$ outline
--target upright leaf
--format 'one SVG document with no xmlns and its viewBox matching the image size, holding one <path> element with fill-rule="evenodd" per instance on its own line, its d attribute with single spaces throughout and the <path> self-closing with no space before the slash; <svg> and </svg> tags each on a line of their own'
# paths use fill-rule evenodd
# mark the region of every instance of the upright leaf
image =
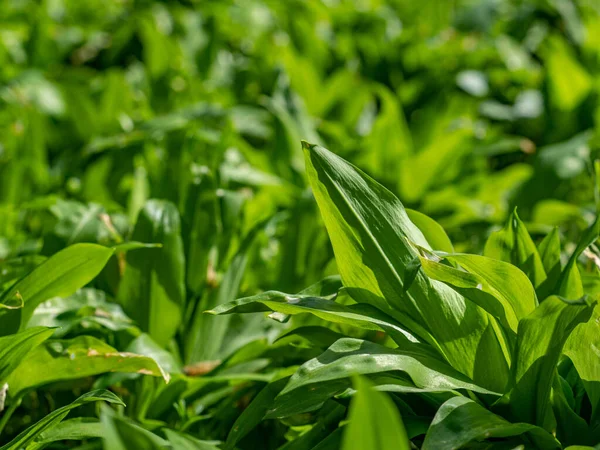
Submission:
<svg viewBox="0 0 600 450">
<path fill-rule="evenodd" d="M 423 256 L 418 257 L 426 274 L 433 279 L 447 283 L 467 298 L 480 306 L 495 317 L 499 318 L 501 323 L 516 334 L 519 320 L 533 311 L 537 304 L 537 300 L 534 288 L 524 273 L 511 264 L 482 256 L 465 254 L 445 254 L 429 256 L 425 251 Z M 460 265 L 460 269 L 436 261 L 439 257 Z"/>
<path fill-rule="evenodd" d="M 541 300 L 547 297 L 554 289 L 556 283 L 560 276 L 562 268 L 561 261 L 561 247 L 558 228 L 554 228 L 539 244 L 538 249 L 545 270 L 548 278 L 538 287 L 538 293 Z"/>
<path fill-rule="evenodd" d="M 488 257 L 498 259 L 513 264 L 523 271 L 529 278 L 536 288 L 546 279 L 546 273 L 540 256 L 536 247 L 524 224 L 518 216 L 515 209 L 509 218 L 504 228 L 491 234 L 485 246 L 484 255 Z"/>
<path fill-rule="evenodd" d="M 149 200 L 139 214 L 132 236 L 133 241 L 157 243 L 161 244 L 162 248 L 143 248 L 127 253 L 125 270 L 118 294 L 118 299 L 127 314 L 160 345 L 166 346 L 175 334 L 181 321 L 185 298 L 185 263 L 182 240 L 180 234 L 180 221 L 178 211 L 172 203 L 159 200 Z"/>
<path fill-rule="evenodd" d="M 357 376 L 353 381 L 356 392 L 351 402 L 349 416 L 349 423 L 345 428 L 341 450 L 358 450 L 367 449 L 390 450 L 410 450 L 409 441 L 397 408 L 387 395 L 372 388 L 369 382 Z"/>
<path fill-rule="evenodd" d="M 564 347 L 564 352 L 571 360 L 583 384 L 590 401 L 592 408 L 591 426 L 595 426 L 600 425 L 600 355 L 597 351 L 600 347 L 600 306 L 596 305 L 591 319 L 585 323 L 579 324 L 570 335 Z"/>
<path fill-rule="evenodd" d="M 587 322 L 592 314 L 594 308 L 583 301 L 575 303 L 569 303 L 556 296 L 548 297 L 533 313 L 520 321 L 518 331 L 517 343 L 513 358 L 511 380 L 512 389 L 509 395 L 511 413 L 517 420 L 538 425 L 548 429 L 553 426 L 550 416 L 550 393 L 556 374 L 556 367 L 566 341 L 577 325 Z"/>
<path fill-rule="evenodd" d="M 450 239 L 440 224 L 428 216 L 416 210 L 406 209 L 406 212 L 409 218 L 421 231 L 433 250 L 454 253 L 454 249 Z"/>
<path fill-rule="evenodd" d="M 27 450 L 36 450 L 44 448 L 54 442 L 69 440 L 81 440 L 93 438 L 100 438 L 103 434 L 101 423 L 97 419 L 87 418 L 75 418 L 66 420 L 51 428 L 39 434 L 31 444 L 27 446 Z"/>
<path fill-rule="evenodd" d="M 103 441 L 105 450 L 127 450 L 134 449 L 161 450 L 170 448 L 169 443 L 157 435 L 141 427 L 129 419 L 124 417 L 119 416 L 111 409 L 106 407 L 102 409 L 101 420 L 103 427 Z"/>
<path fill-rule="evenodd" d="M 419 273 L 406 293 L 403 280 L 408 266 L 417 255 L 409 241 L 427 249 L 431 248 L 421 232 L 409 219 L 400 201 L 390 192 L 355 167 L 323 148 L 304 143 L 308 176 L 332 242 L 342 280 L 350 295 L 359 302 L 371 303 L 400 322 L 410 332 L 434 346 L 453 366 L 479 384 L 489 389 L 502 390 L 508 378 L 508 365 L 504 355 L 507 350 L 488 313 L 443 283 L 430 279 Z"/>
</svg>

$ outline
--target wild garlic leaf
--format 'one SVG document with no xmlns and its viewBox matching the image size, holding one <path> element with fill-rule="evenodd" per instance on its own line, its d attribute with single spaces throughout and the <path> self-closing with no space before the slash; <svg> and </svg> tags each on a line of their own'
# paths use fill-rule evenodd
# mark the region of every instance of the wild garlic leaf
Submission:
<svg viewBox="0 0 600 450">
<path fill-rule="evenodd" d="M 0 303 L 6 303 L 16 296 L 20 296 L 23 300 L 23 308 L 14 310 L 0 310 L 0 335 L 7 335 L 25 328 L 35 309 L 40 303 L 53 297 L 67 297 L 94 279 L 106 264 L 113 253 L 113 249 L 94 244 L 75 244 L 64 249 L 52 256 L 18 281 L 0 297 Z"/>
<path fill-rule="evenodd" d="M 363 378 L 356 376 L 352 382 L 356 391 L 351 402 L 348 419 L 349 423 L 345 427 L 341 450 L 375 449 L 384 450 L 410 450 L 409 441 L 402 420 L 394 403 L 386 394 L 375 390 L 371 383 Z"/>
<path fill-rule="evenodd" d="M 490 315 L 445 284 L 418 274 L 409 289 L 404 293 L 404 277 L 407 265 L 418 255 L 409 242 L 430 250 L 430 246 L 421 232 L 410 220 L 401 202 L 389 191 L 358 169 L 322 147 L 303 143 L 307 170 L 312 188 L 330 237 L 343 283 L 349 294 L 358 302 L 371 304 L 397 320 L 410 332 L 435 348 L 457 369 L 480 385 L 492 390 L 502 390 L 508 379 L 507 344 L 496 328 Z"/>
</svg>

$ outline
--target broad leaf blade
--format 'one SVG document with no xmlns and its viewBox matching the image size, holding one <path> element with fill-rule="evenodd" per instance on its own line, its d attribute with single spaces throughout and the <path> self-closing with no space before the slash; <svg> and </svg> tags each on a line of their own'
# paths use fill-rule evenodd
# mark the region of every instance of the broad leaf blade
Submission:
<svg viewBox="0 0 600 450">
<path fill-rule="evenodd" d="M 424 271 L 430 277 L 448 284 L 466 297 L 480 306 L 495 317 L 499 318 L 501 323 L 516 334 L 519 320 L 532 312 L 537 304 L 536 293 L 531 283 L 524 273 L 511 264 L 484 256 L 464 254 L 441 254 L 440 258 L 459 264 L 461 269 L 450 266 L 437 261 L 425 253 L 420 259 Z"/>
<path fill-rule="evenodd" d="M 0 383 L 3 383 L 12 372 L 21 363 L 28 353 L 48 339 L 53 334 L 53 330 L 45 327 L 34 327 L 10 336 L 0 337 Z"/>
<path fill-rule="evenodd" d="M 512 389 L 510 393 L 510 411 L 517 420 L 538 425 L 546 428 L 551 426 L 550 411 L 550 395 L 556 372 L 556 365 L 562 353 L 563 347 L 572 332 L 579 324 L 586 323 L 592 315 L 593 307 L 583 302 L 575 304 L 569 303 L 556 296 L 548 297 L 533 313 L 520 321 L 518 331 L 517 343 L 513 358 L 511 381 Z"/>
<path fill-rule="evenodd" d="M 457 369 L 488 389 L 503 389 L 508 377 L 508 364 L 505 359 L 506 347 L 495 329 L 490 316 L 478 306 L 470 302 L 446 285 L 418 274 L 408 291 L 404 292 L 404 277 L 406 268 L 417 255 L 408 241 L 430 250 L 429 245 L 420 231 L 409 219 L 402 204 L 393 194 L 356 168 L 325 149 L 304 143 L 308 175 L 332 242 L 342 280 L 350 295 L 359 302 L 371 303 L 400 322 L 410 332 L 434 346 Z"/>
<path fill-rule="evenodd" d="M 423 450 L 451 449 L 467 448 L 468 444 L 490 438 L 504 438 L 523 435 L 530 433 L 537 444 L 542 444 L 540 448 L 549 449 L 560 448 L 559 444 L 552 435 L 540 428 L 527 423 L 511 423 L 503 418 L 492 413 L 472 400 L 465 397 L 454 397 L 443 404 L 435 416 L 426 436 L 423 446 Z"/>
<path fill-rule="evenodd" d="M 22 297 L 24 304 L 22 309 L 14 310 L 0 310 L 0 334 L 4 335 L 13 333 L 26 326 L 35 309 L 40 303 L 53 297 L 67 297 L 91 281 L 103 268 L 113 254 L 113 250 L 96 244 L 75 244 L 57 253 L 38 266 L 30 273 L 14 284 L 0 299 L 0 303 L 6 303 L 16 296 Z"/>
<path fill-rule="evenodd" d="M 485 394 L 495 394 L 477 385 L 436 357 L 428 347 L 424 347 L 420 344 L 406 344 L 397 349 L 391 349 L 371 342 L 358 339 L 345 338 L 339 340 L 320 356 L 307 362 L 294 374 L 285 388 L 276 399 L 267 417 L 282 417 L 311 410 L 321 405 L 324 401 L 349 387 L 349 380 L 354 374 L 366 375 L 394 371 L 402 372 L 408 375 L 413 384 L 412 392 L 442 392 L 463 389 Z"/>
<path fill-rule="evenodd" d="M 162 248 L 143 248 L 127 253 L 125 270 L 118 294 L 118 299 L 127 314 L 160 345 L 166 346 L 174 335 L 181 321 L 185 298 L 185 264 L 182 240 L 180 234 L 180 221 L 178 211 L 174 205 L 166 201 L 149 200 L 140 212 L 132 236 L 132 240 L 142 242 L 161 243 Z"/>
<path fill-rule="evenodd" d="M 449 253 L 454 253 L 454 249 L 450 239 L 440 224 L 428 216 L 416 210 L 406 209 L 406 212 L 409 218 L 421 231 L 433 250 L 442 251 Z"/>
<path fill-rule="evenodd" d="M 55 340 L 46 342 L 30 352 L 27 356 L 5 381 L 9 384 L 9 392 L 14 396 L 25 390 L 57 381 L 76 379 L 108 372 L 137 373 L 163 377 L 167 382 L 169 377 L 155 361 L 151 358 L 130 353 L 119 352 L 104 342 L 90 336 L 81 336 L 70 340 Z"/>
<path fill-rule="evenodd" d="M 341 450 L 358 450 L 367 449 L 390 450 L 410 450 L 409 441 L 400 416 L 394 404 L 386 394 L 373 389 L 370 383 L 359 377 L 355 377 L 354 381 L 355 393 L 350 406 L 349 423 L 345 428 Z"/>
</svg>

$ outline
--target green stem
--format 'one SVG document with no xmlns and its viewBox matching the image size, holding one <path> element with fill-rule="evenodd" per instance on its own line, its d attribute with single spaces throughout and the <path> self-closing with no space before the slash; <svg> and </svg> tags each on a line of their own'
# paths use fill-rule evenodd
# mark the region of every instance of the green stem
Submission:
<svg viewBox="0 0 600 450">
<path fill-rule="evenodd" d="M 0 420 L 0 436 L 15 410 L 19 407 L 22 401 L 22 397 L 18 397 L 10 404 L 9 408 L 5 411 Z"/>
</svg>

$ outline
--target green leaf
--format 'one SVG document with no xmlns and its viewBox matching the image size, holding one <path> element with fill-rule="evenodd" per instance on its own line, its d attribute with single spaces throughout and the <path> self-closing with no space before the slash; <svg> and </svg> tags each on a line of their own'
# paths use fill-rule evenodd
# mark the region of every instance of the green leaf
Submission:
<svg viewBox="0 0 600 450">
<path fill-rule="evenodd" d="M 57 381 L 76 379 L 109 372 L 137 373 L 163 377 L 167 382 L 170 376 L 151 358 L 130 353 L 119 352 L 99 339 L 88 336 L 81 336 L 70 340 L 54 340 L 46 342 L 29 353 L 21 363 L 6 380 L 9 385 L 9 391 L 14 397 L 26 389 L 33 388 Z"/>
<path fill-rule="evenodd" d="M 431 349 L 421 344 L 407 343 L 397 349 L 393 349 L 359 339 L 345 338 L 339 340 L 324 353 L 302 365 L 276 399 L 267 417 L 283 417 L 311 410 L 321 405 L 324 401 L 349 387 L 349 378 L 355 374 L 365 375 L 393 371 L 406 373 L 413 384 L 412 392 L 443 392 L 461 389 L 481 393 L 498 395 L 475 384 L 434 355 Z"/>
<path fill-rule="evenodd" d="M 219 213 L 215 182 L 207 167 L 203 167 L 194 177 L 188 188 L 187 199 L 184 212 L 182 216 L 182 224 L 187 266 L 186 281 L 188 288 L 197 295 L 201 290 L 205 283 L 210 259 L 209 254 L 211 249 L 216 243 L 219 235 L 218 231 L 217 220 Z"/>
<path fill-rule="evenodd" d="M 185 287 L 184 283 L 185 265 L 182 240 L 180 234 L 180 221 L 178 211 L 172 203 L 160 200 L 149 200 L 139 214 L 132 236 L 132 241 L 160 243 L 162 248 L 141 249 L 127 253 L 125 271 L 119 288 L 118 299 L 127 314 L 161 346 L 166 346 L 175 334 L 180 324 L 185 300 Z"/>
<path fill-rule="evenodd" d="M 102 425 L 96 418 L 75 418 L 66 420 L 38 435 L 34 442 L 27 446 L 27 450 L 36 450 L 44 448 L 53 442 L 69 440 L 76 440 L 78 441 L 93 438 L 100 438 L 103 434 Z"/>
<path fill-rule="evenodd" d="M 554 288 L 557 280 L 560 276 L 562 270 L 561 259 L 561 246 L 558 228 L 554 228 L 539 244 L 538 249 L 545 270 L 548 278 L 538 287 L 538 292 L 542 300 L 550 294 Z"/>
<path fill-rule="evenodd" d="M 331 401 L 326 403 L 322 409 L 318 412 L 316 421 L 310 430 L 279 448 L 279 450 L 314 450 L 321 447 L 327 439 L 338 431 L 342 430 L 338 427 L 341 421 L 346 416 L 346 408 L 335 401 Z M 334 447 L 336 450 L 340 448 L 341 432 L 337 438 L 337 445 Z"/>
<path fill-rule="evenodd" d="M 50 429 L 60 423 L 69 412 L 73 409 L 91 402 L 103 401 L 114 404 L 125 406 L 123 402 L 115 395 L 111 392 L 104 390 L 97 390 L 85 394 L 81 396 L 69 405 L 56 409 L 32 426 L 21 433 L 10 442 L 0 448 L 0 450 L 19 450 L 38 437 L 42 433 Z"/>
<path fill-rule="evenodd" d="M 52 336 L 54 330 L 43 327 L 34 327 L 10 336 L 0 337 L 0 383 L 3 383 L 6 379 L 32 350 Z"/>
<path fill-rule="evenodd" d="M 210 441 L 201 441 L 191 436 L 177 432 L 167 428 L 164 431 L 167 439 L 172 445 L 172 450 L 219 450 L 218 442 Z"/>
<path fill-rule="evenodd" d="M 371 383 L 360 377 L 354 377 L 354 384 L 356 391 L 350 405 L 349 422 L 345 428 L 341 450 L 352 450 L 375 449 L 382 450 L 407 450 L 411 448 L 401 419 L 395 405 L 386 394 L 373 389 Z"/>
<path fill-rule="evenodd" d="M 369 135 L 364 139 L 363 150 L 359 155 L 359 164 L 375 177 L 389 183 L 398 183 L 398 175 L 403 160 L 413 152 L 411 136 L 400 104 L 396 95 L 384 86 L 375 84 L 372 89 L 380 102 L 380 108 Z"/>
<path fill-rule="evenodd" d="M 132 449 L 161 450 L 171 448 L 168 442 L 155 434 L 139 426 L 129 419 L 117 415 L 112 409 L 106 407 L 102 409 L 101 418 L 103 429 L 104 450 L 128 450 Z"/>
<path fill-rule="evenodd" d="M 414 335 L 432 345 L 457 369 L 483 387 L 493 390 L 502 390 L 508 379 L 507 345 L 494 327 L 494 320 L 482 309 L 443 283 L 432 280 L 419 273 L 406 293 L 403 281 L 407 265 L 418 255 L 408 241 L 429 250 L 431 248 L 421 232 L 409 219 L 400 201 L 390 192 L 355 167 L 323 148 L 304 143 L 307 169 L 311 185 L 332 242 L 340 274 L 348 293 L 358 302 L 371 304 L 394 318 Z"/>
<path fill-rule="evenodd" d="M 236 444 L 261 422 L 268 410 L 272 405 L 275 398 L 284 387 L 288 381 L 288 376 L 270 383 L 262 389 L 249 405 L 236 420 L 231 429 L 227 437 L 225 448 L 230 449 L 235 448 Z"/>
<path fill-rule="evenodd" d="M 511 380 L 511 391 L 509 395 L 510 412 L 517 420 L 541 426 L 547 429 L 551 429 L 550 406 L 550 394 L 556 372 L 556 366 L 562 353 L 563 347 L 576 326 L 589 320 L 594 308 L 583 301 L 577 303 L 567 302 L 555 295 L 546 299 L 533 313 L 521 320 L 519 324 L 517 342 L 513 358 Z"/>
<path fill-rule="evenodd" d="M 600 234 L 600 217 L 597 217 L 594 222 L 584 233 L 570 257 L 566 265 L 557 281 L 554 289 L 558 291 L 558 295 L 564 296 L 570 299 L 575 299 L 583 296 L 583 289 L 579 272 L 577 265 L 577 260 L 584 250 L 596 241 Z"/>
<path fill-rule="evenodd" d="M 600 424 L 600 355 L 596 352 L 600 347 L 600 306 L 596 305 L 590 320 L 577 326 L 568 338 L 564 348 L 564 354 L 571 359 L 589 397 L 592 408 L 591 426 L 596 426 Z"/>
<path fill-rule="evenodd" d="M 339 427 L 326 438 L 322 440 L 319 444 L 311 450 L 338 450 L 340 449 L 343 436 L 344 429 L 341 427 Z"/>
<path fill-rule="evenodd" d="M 536 289 L 546 278 L 546 273 L 539 253 L 524 224 L 518 216 L 515 209 L 507 221 L 507 223 L 504 228 L 491 234 L 485 245 L 484 254 L 487 257 L 493 258 L 513 264 L 524 272 L 528 277 Z"/>
<path fill-rule="evenodd" d="M 272 311 L 290 315 L 308 313 L 330 322 L 349 325 L 368 330 L 385 331 L 397 342 L 417 341 L 412 335 L 406 331 L 392 318 L 383 313 L 373 306 L 366 304 L 343 305 L 326 298 L 307 296 L 301 294 L 291 295 L 275 291 L 269 291 L 255 296 L 236 300 L 222 305 L 206 313 L 215 314 L 250 313 Z"/>
<path fill-rule="evenodd" d="M 450 239 L 441 225 L 428 216 L 416 210 L 406 209 L 406 212 L 409 218 L 421 231 L 433 250 L 442 251 L 449 253 L 454 253 L 454 249 Z"/>
<path fill-rule="evenodd" d="M 199 361 L 216 359 L 222 357 L 221 352 L 223 344 L 229 331 L 230 317 L 211 317 L 203 312 L 231 301 L 236 298 L 243 278 L 248 260 L 248 251 L 256 236 L 264 228 L 264 223 L 258 223 L 247 235 L 242 242 L 238 251 L 230 263 L 224 276 L 217 288 L 208 290 L 198 304 L 185 338 L 185 349 L 186 361 L 190 363 Z"/>
<path fill-rule="evenodd" d="M 67 297 L 91 281 L 102 269 L 113 254 L 113 250 L 99 245 L 91 244 L 75 244 L 57 253 L 38 266 L 30 273 L 22 278 L 0 297 L 0 303 L 8 303 L 13 297 L 18 296 L 22 297 L 24 304 L 23 308 L 18 310 L 0 310 L 0 335 L 7 335 L 24 328 L 31 317 L 35 309 L 40 303 L 53 297 Z"/>
<path fill-rule="evenodd" d="M 511 264 L 484 256 L 464 254 L 442 254 L 430 256 L 425 251 L 423 256 L 419 257 L 425 274 L 431 278 L 446 283 L 496 317 L 500 319 L 500 323 L 516 334 L 519 320 L 532 312 L 538 304 L 534 288 L 525 274 Z M 460 269 L 436 261 L 439 257 L 460 265 Z"/>
<path fill-rule="evenodd" d="M 542 429 L 527 423 L 511 423 L 503 418 L 492 413 L 472 400 L 465 397 L 454 397 L 444 403 L 437 412 L 426 435 L 422 450 L 471 448 L 467 445 L 476 441 L 482 441 L 489 438 L 498 439 L 529 434 L 532 439 L 542 446 L 534 448 L 552 449 L 561 447 L 552 435 Z M 522 442 L 527 443 L 527 438 Z"/>
</svg>

